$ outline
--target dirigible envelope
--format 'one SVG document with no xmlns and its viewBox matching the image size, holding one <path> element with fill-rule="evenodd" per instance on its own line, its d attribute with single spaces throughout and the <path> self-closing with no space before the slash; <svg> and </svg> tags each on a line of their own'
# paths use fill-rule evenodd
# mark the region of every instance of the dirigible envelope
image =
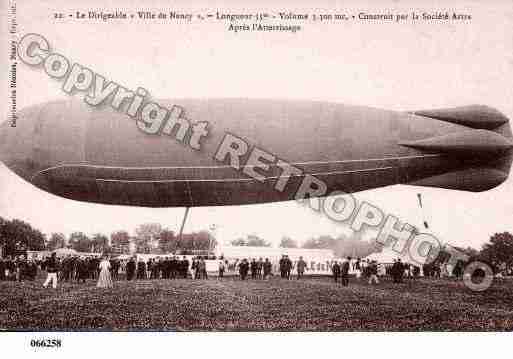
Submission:
<svg viewBox="0 0 513 359">
<path fill-rule="evenodd" d="M 498 111 L 485 106 L 474 106 L 407 113 L 321 102 L 235 99 L 169 100 L 156 102 L 169 109 L 178 104 L 192 122 L 208 121 L 210 134 L 203 139 L 201 151 L 196 151 L 167 135 L 150 135 L 138 129 L 134 119 L 109 107 L 95 108 L 76 100 L 52 102 L 27 108 L 18 113 L 17 127 L 12 128 L 5 122 L 0 129 L 0 158 L 9 168 L 27 181 L 41 189 L 62 197 L 86 202 L 153 207 L 238 205 L 293 200 L 306 175 L 312 175 L 326 184 L 327 193 L 334 191 L 354 192 L 396 184 L 410 184 L 468 191 L 484 191 L 499 185 L 507 179 L 510 169 L 513 143 L 508 119 Z M 277 160 L 269 162 L 267 170 L 255 169 L 265 178 L 262 182 L 230 166 L 230 161 L 217 161 L 215 155 L 227 133 L 245 140 L 251 150 L 239 159 L 243 166 L 253 147 L 274 155 Z M 276 183 L 284 173 L 278 161 L 299 169 L 302 173 L 289 175 L 283 192 L 276 190 Z"/>
</svg>

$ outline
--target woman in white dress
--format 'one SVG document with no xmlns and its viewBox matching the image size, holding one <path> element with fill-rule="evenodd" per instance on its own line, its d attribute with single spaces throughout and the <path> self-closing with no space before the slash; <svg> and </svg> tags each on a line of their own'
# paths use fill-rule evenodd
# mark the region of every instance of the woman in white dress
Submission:
<svg viewBox="0 0 513 359">
<path fill-rule="evenodd" d="M 112 288 L 113 284 L 110 273 L 110 262 L 108 258 L 109 257 L 104 257 L 102 261 L 101 261 L 99 265 L 100 271 L 99 280 L 98 278 L 97 287 L 100 288 Z"/>
</svg>

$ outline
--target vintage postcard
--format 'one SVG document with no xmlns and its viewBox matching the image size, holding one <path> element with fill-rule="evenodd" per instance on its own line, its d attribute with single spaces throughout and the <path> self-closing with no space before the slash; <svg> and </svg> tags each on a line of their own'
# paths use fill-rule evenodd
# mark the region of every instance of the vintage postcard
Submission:
<svg viewBox="0 0 513 359">
<path fill-rule="evenodd" d="M 203 1 L 7 0 L 2 4 L 3 102 L 0 124 L 0 337 L 26 333 L 25 349 L 41 352 L 63 348 L 70 333 L 112 336 L 125 333 L 207 333 L 338 332 L 507 332 L 513 330 L 513 183 L 510 174 L 513 151 L 513 9 L 510 1 L 286 1 Z"/>
</svg>

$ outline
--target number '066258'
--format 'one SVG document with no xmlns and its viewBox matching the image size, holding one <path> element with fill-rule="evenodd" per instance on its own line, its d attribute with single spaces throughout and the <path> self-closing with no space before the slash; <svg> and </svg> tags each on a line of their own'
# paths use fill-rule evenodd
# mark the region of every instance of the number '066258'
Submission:
<svg viewBox="0 0 513 359">
<path fill-rule="evenodd" d="M 32 339 L 30 342 L 30 346 L 34 348 L 59 348 L 63 345 L 60 339 Z"/>
</svg>

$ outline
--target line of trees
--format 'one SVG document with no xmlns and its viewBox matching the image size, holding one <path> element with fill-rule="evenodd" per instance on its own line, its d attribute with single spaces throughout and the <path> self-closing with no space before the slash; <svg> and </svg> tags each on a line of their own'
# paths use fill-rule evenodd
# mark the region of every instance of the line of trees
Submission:
<svg viewBox="0 0 513 359">
<path fill-rule="evenodd" d="M 270 247 L 271 243 L 257 236 L 258 235 L 251 234 L 246 236 L 248 237 L 244 238 L 239 238 L 235 240 L 231 241 L 231 245 L 234 246 L 244 246 L 265 247 Z"/>
<path fill-rule="evenodd" d="M 381 247 L 377 242 L 365 240 L 361 238 L 361 232 L 356 232 L 350 236 L 342 234 L 336 237 L 325 235 L 314 238 L 310 238 L 303 243 L 302 248 L 315 249 L 332 249 L 337 257 L 345 257 L 350 256 L 356 258 L 362 258 L 367 256 L 372 253 L 380 251 Z"/>
<path fill-rule="evenodd" d="M 0 254 L 6 256 L 15 256 L 24 253 L 28 250 L 53 250 L 61 248 L 71 248 L 80 252 L 111 253 L 130 253 L 131 242 L 138 253 L 164 253 L 175 252 L 179 250 L 207 250 L 215 248 L 216 240 L 206 231 L 202 231 L 190 233 L 184 233 L 180 238 L 175 232 L 156 223 L 150 223 L 142 224 L 136 228 L 135 235 L 131 236 L 126 230 L 114 231 L 109 237 L 99 232 L 91 236 L 79 231 L 71 233 L 68 237 L 61 233 L 51 233 L 48 239 L 41 231 L 18 219 L 8 220 L 0 217 Z"/>
<path fill-rule="evenodd" d="M 113 232 L 110 236 L 110 240 L 105 234 L 97 233 L 90 237 L 82 232 L 74 232 L 67 238 L 61 233 L 52 233 L 46 245 L 47 250 L 54 250 L 58 248 L 68 247 L 81 252 L 112 253 L 129 253 L 132 245 L 138 253 L 166 253 L 175 252 L 181 250 L 207 250 L 215 248 L 216 240 L 206 231 L 202 231 L 190 233 L 184 233 L 181 237 L 173 231 L 163 227 L 157 223 L 146 223 L 138 226 L 135 231 L 135 236 L 131 236 L 127 231 L 123 230 Z"/>
<path fill-rule="evenodd" d="M 279 248 L 294 248 L 317 249 L 329 249 L 333 250 L 336 256 L 343 257 L 349 256 L 358 257 L 364 257 L 381 249 L 375 242 L 371 241 L 362 240 L 362 234 L 359 232 L 351 236 L 341 235 L 337 237 L 333 237 L 328 235 L 324 235 L 317 237 L 308 239 L 300 245 L 296 240 L 286 236 L 282 238 L 279 244 Z M 238 246 L 246 246 L 267 247 L 271 246 L 271 243 L 255 235 L 249 235 L 245 238 L 239 238 L 231 242 L 231 245 Z"/>
</svg>

